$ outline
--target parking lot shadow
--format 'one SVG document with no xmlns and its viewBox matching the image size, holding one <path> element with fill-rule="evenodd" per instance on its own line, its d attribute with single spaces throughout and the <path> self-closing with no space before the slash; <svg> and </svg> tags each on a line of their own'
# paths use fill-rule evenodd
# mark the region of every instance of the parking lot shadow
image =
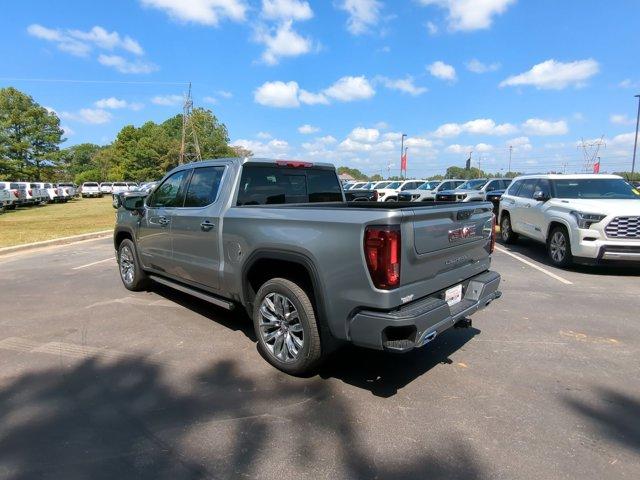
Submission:
<svg viewBox="0 0 640 480">
<path fill-rule="evenodd" d="M 321 377 L 326 378 L 332 377 L 337 378 L 351 385 L 370 390 L 372 394 L 381 397 L 390 397 L 396 394 L 400 389 L 439 364 L 451 364 L 450 355 L 461 348 L 476 335 L 481 332 L 477 328 L 466 328 L 449 330 L 437 338 L 434 342 L 405 354 L 395 354 L 350 346 L 345 347 L 333 355 L 322 368 L 320 372 Z"/>
<path fill-rule="evenodd" d="M 437 456 L 426 450 L 401 461 L 395 455 L 381 456 L 363 435 L 353 418 L 351 406 L 339 392 L 331 389 L 329 383 L 318 379 L 293 379 L 277 372 L 249 376 L 230 361 L 221 361 L 211 365 L 192 377 L 169 378 L 160 366 L 140 357 L 117 361 L 90 358 L 74 364 L 30 372 L 4 382 L 0 392 L 0 477 L 10 479 L 91 479 L 274 478 L 293 476 L 300 478 L 373 478 L 416 479 L 487 478 L 479 457 L 460 435 L 439 440 L 440 451 L 447 452 L 445 456 Z"/>
<path fill-rule="evenodd" d="M 598 432 L 623 445 L 635 451 L 640 451 L 640 398 L 636 398 L 608 389 L 600 389 L 598 392 L 602 406 L 594 406 L 577 399 L 567 397 L 565 400 L 571 408 L 591 421 L 592 425 Z"/>
</svg>

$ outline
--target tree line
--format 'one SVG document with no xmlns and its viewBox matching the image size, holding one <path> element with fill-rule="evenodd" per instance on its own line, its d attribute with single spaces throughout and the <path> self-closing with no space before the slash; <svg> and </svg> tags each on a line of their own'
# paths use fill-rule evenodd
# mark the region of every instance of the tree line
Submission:
<svg viewBox="0 0 640 480">
<path fill-rule="evenodd" d="M 182 114 L 176 115 L 161 123 L 149 121 L 139 127 L 128 125 L 122 128 L 112 143 L 103 146 L 87 142 L 61 149 L 61 144 L 66 140 L 57 114 L 41 106 L 28 95 L 12 87 L 0 89 L 0 178 L 37 181 L 72 181 L 79 183 L 86 181 L 142 181 L 159 179 L 169 170 L 178 164 L 182 134 Z M 210 110 L 196 108 L 193 112 L 193 125 L 197 135 L 202 158 L 217 158 L 250 155 L 250 151 L 230 146 L 227 128 Z"/>
</svg>

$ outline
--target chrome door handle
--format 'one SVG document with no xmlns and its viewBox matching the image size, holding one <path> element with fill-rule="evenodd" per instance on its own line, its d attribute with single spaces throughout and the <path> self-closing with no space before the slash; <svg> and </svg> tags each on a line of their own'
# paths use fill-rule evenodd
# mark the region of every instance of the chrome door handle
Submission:
<svg viewBox="0 0 640 480">
<path fill-rule="evenodd" d="M 159 217 L 158 222 L 161 226 L 167 226 L 170 222 L 170 220 L 165 217 Z"/>
<path fill-rule="evenodd" d="M 207 220 L 204 220 L 200 225 L 202 230 L 205 231 L 209 231 L 216 227 L 214 223 Z"/>
</svg>

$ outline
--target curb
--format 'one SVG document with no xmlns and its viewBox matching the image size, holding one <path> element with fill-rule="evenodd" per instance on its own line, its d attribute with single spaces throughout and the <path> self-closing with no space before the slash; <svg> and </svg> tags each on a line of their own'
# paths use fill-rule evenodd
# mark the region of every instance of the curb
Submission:
<svg viewBox="0 0 640 480">
<path fill-rule="evenodd" d="M 0 256 L 11 253 L 45 247 L 60 245 L 69 244 L 86 240 L 106 238 L 113 234 L 113 230 L 106 230 L 102 231 L 65 237 L 49 240 L 13 246 L 0 248 Z"/>
</svg>

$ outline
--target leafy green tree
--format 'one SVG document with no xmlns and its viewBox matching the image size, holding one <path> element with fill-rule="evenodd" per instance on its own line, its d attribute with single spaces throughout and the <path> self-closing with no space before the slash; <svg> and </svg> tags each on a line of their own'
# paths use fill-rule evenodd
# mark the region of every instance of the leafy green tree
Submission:
<svg viewBox="0 0 640 480">
<path fill-rule="evenodd" d="M 345 173 L 351 175 L 354 179 L 359 180 L 366 180 L 369 178 L 363 173 L 357 169 L 344 166 L 342 166 L 337 169 L 338 174 L 343 174 Z"/>
<path fill-rule="evenodd" d="M 90 143 L 82 143 L 60 150 L 57 156 L 58 160 L 58 164 L 62 171 L 60 180 L 71 180 L 89 170 L 95 170 L 94 159 L 98 152 L 103 148 L 98 145 Z M 91 180 L 95 181 L 105 177 L 98 177 Z"/>
<path fill-rule="evenodd" d="M 12 87 L 0 89 L 0 159 L 0 172 L 5 176 L 16 176 L 28 179 L 40 180 L 43 168 L 52 168 L 55 163 L 55 154 L 59 149 L 59 145 L 64 141 L 59 119 L 55 113 L 49 111 L 37 103 L 29 96 Z"/>
</svg>

